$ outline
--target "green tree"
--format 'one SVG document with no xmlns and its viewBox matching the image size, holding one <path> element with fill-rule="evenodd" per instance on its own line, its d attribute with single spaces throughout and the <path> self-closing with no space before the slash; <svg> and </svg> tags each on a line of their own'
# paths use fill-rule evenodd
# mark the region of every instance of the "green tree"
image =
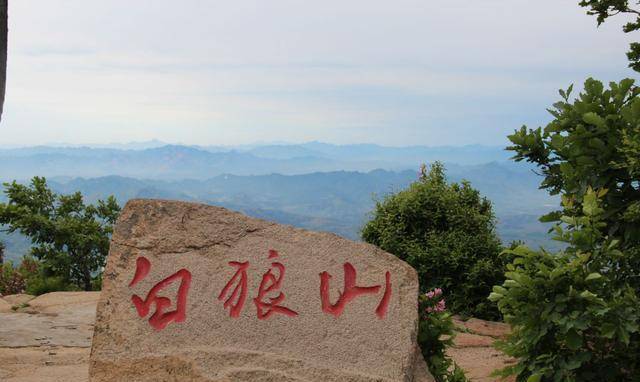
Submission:
<svg viewBox="0 0 640 382">
<path fill-rule="evenodd" d="M 544 221 L 556 221 L 556 238 L 568 244 L 567 250 L 556 253 L 530 250 L 522 245 L 508 252 L 516 258 L 508 267 L 505 283 L 495 287 L 490 299 L 496 301 L 507 322 L 513 326 L 513 334 L 502 346 L 506 353 L 519 359 L 515 366 L 502 370 L 506 374 L 516 374 L 519 381 L 636 381 L 640 371 L 640 181 L 639 175 L 640 139 L 640 91 L 630 79 L 610 84 L 607 90 L 599 81 L 588 79 L 581 94 L 573 102 L 569 101 L 571 89 L 559 92 L 562 98 L 550 111 L 554 118 L 545 128 L 529 129 L 525 126 L 509 137 L 517 161 L 526 160 L 536 164 L 544 177 L 541 187 L 562 196 L 562 209 L 540 218 Z"/>
<path fill-rule="evenodd" d="M 629 33 L 640 29 L 640 10 L 638 6 L 640 2 L 636 1 L 635 2 L 627 0 L 582 0 L 578 5 L 588 8 L 588 14 L 597 16 L 598 26 L 603 23 L 610 17 L 621 14 L 630 16 L 634 19 L 626 23 L 623 27 L 624 33 Z M 630 62 L 629 66 L 636 71 L 640 71 L 640 43 L 634 42 L 630 44 L 630 49 L 627 55 Z"/>
<path fill-rule="evenodd" d="M 620 241 L 621 249 L 629 254 L 618 266 L 621 271 L 618 275 L 621 282 L 633 281 L 640 288 L 640 279 L 637 275 L 640 263 L 640 89 L 634 86 L 634 80 L 626 79 L 618 83 L 610 83 L 609 89 L 605 89 L 602 83 L 593 79 L 585 81 L 584 90 L 573 103 L 569 101 L 571 87 L 566 91 L 559 91 L 562 98 L 549 112 L 555 117 L 545 128 L 529 129 L 525 126 L 509 137 L 513 145 L 507 148 L 516 152 L 514 159 L 518 161 L 525 160 L 536 164 L 544 176 L 541 186 L 553 194 L 561 194 L 565 201 L 562 210 L 543 216 L 542 221 L 559 221 L 560 216 L 576 217 L 583 215 L 583 200 L 589 187 L 608 190 L 602 201 L 602 207 L 605 211 L 602 221 L 605 234 Z"/>
<path fill-rule="evenodd" d="M 504 262 L 500 257 L 501 245 L 496 233 L 491 203 L 485 198 L 466 181 L 461 184 L 447 182 L 443 165 L 435 162 L 428 173 L 424 168 L 420 179 L 401 192 L 388 196 L 382 201 L 377 203 L 372 219 L 362 228 L 362 238 L 367 242 L 374 244 L 406 261 L 417 270 L 422 293 L 434 288 L 443 288 L 451 312 L 495 319 L 498 315 L 497 307 L 485 300 L 494 284 L 503 281 Z"/>
<path fill-rule="evenodd" d="M 0 241 L 0 265 L 2 265 L 4 261 L 4 256 L 5 250 L 6 248 L 4 243 Z"/>
<path fill-rule="evenodd" d="M 29 237 L 33 243 L 32 254 L 42 261 L 48 271 L 73 283 L 85 290 L 91 290 L 93 277 L 102 269 L 108 252 L 110 236 L 120 210 L 115 198 L 110 197 L 105 201 L 99 200 L 96 205 L 89 204 L 85 205 L 81 193 L 77 192 L 70 195 L 57 195 L 50 190 L 44 178 L 34 177 L 29 185 L 22 185 L 15 182 L 5 184 L 5 192 L 8 198 L 8 203 L 0 203 L 0 223 L 9 227 L 8 232 L 19 232 Z"/>
<path fill-rule="evenodd" d="M 570 227 L 566 230 L 556 225 L 556 239 L 567 243 L 569 248 L 558 253 L 534 251 L 523 245 L 508 251 L 516 259 L 507 266 L 506 281 L 500 286 L 496 286 L 490 296 L 498 305 L 506 320 L 513 328 L 512 335 L 498 346 L 509 355 L 518 359 L 518 363 L 499 372 L 505 376 L 515 373 L 518 382 L 558 381 L 583 382 L 609 382 L 637 381 L 640 374 L 640 302 L 637 291 L 628 284 L 620 285 L 617 264 L 628 255 L 619 249 L 620 242 L 604 234 L 606 210 L 602 208 L 600 200 L 605 194 L 604 190 L 597 192 L 588 188 L 583 197 L 581 216 L 563 216 L 562 221 Z M 565 204 L 572 203 L 565 198 Z"/>
</svg>

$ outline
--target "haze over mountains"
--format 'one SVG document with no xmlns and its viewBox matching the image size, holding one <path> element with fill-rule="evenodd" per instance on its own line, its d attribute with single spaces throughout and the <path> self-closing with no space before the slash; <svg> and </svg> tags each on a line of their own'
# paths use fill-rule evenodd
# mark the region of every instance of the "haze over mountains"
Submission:
<svg viewBox="0 0 640 382">
<path fill-rule="evenodd" d="M 493 202 L 498 221 L 498 230 L 504 242 L 521 239 L 533 245 L 551 245 L 546 234 L 548 227 L 537 222 L 538 217 L 558 205 L 557 200 L 538 188 L 540 177 L 531 171 L 530 166 L 509 161 L 510 153 L 499 147 L 475 146 L 453 147 L 386 147 L 374 145 L 352 145 L 340 146 L 316 142 L 301 144 L 256 145 L 232 147 L 163 145 L 160 141 L 120 146 L 96 147 L 52 147 L 0 148 L 0 180 L 25 182 L 33 176 L 46 176 L 55 191 L 65 193 L 81 191 L 89 202 L 113 194 L 121 204 L 132 198 L 163 198 L 203 202 L 227 207 L 254 216 L 310 229 L 334 232 L 352 239 L 359 238 L 359 230 L 373 208 L 376 200 L 405 187 L 416 179 L 420 164 L 439 160 L 445 163 L 450 181 L 468 180 Z M 9 257 L 16 258 L 28 250 L 28 241 L 15 236 L 8 238 L 0 233 L 0 240 L 6 241 Z"/>
<path fill-rule="evenodd" d="M 0 149 L 0 176 L 4 179 L 24 179 L 35 175 L 85 177 L 116 175 L 138 178 L 171 180 L 180 179 L 206 179 L 222 174 L 247 175 L 258 175 L 275 173 L 292 175 L 323 171 L 370 171 L 376 169 L 394 170 L 417 169 L 420 163 L 438 161 L 466 165 L 508 160 L 510 154 L 502 148 L 481 146 L 447 147 L 386 147 L 366 144 L 340 146 L 316 142 L 294 145 L 241 146 L 237 147 L 205 146 L 201 147 L 172 145 L 158 146 L 151 142 L 146 146 L 139 144 L 144 149 L 129 149 L 81 147 L 48 147 L 44 146 L 12 149 Z"/>
</svg>

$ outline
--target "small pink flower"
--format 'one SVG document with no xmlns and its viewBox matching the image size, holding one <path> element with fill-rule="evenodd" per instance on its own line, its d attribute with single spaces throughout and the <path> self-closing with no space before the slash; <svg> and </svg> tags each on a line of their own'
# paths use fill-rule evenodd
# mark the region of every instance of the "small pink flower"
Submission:
<svg viewBox="0 0 640 382">
<path fill-rule="evenodd" d="M 435 288 L 435 289 L 424 294 L 429 299 L 433 299 L 433 298 L 441 296 L 443 293 L 441 288 Z"/>
</svg>

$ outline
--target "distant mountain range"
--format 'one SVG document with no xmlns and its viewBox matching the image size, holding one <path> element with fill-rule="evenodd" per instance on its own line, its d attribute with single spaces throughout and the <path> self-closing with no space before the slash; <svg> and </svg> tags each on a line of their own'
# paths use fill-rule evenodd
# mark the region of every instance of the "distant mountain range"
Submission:
<svg viewBox="0 0 640 382">
<path fill-rule="evenodd" d="M 537 221 L 538 217 L 558 205 L 557 199 L 538 189 L 540 179 L 528 165 L 508 162 L 509 153 L 500 148 L 477 146 L 455 147 L 418 147 L 396 148 L 368 145 L 337 146 L 321 143 L 309 143 L 300 145 L 245 146 L 237 148 L 169 146 L 128 149 L 77 147 L 38 147 L 0 150 L 0 181 L 26 180 L 35 175 L 46 176 L 52 188 L 61 193 L 81 191 L 90 202 L 113 194 L 122 205 L 131 198 L 157 198 L 195 201 L 227 207 L 253 216 L 309 229 L 333 232 L 352 239 L 358 239 L 360 230 L 378 200 L 391 192 L 399 191 L 417 179 L 419 164 L 436 160 L 444 161 L 450 181 L 465 179 L 493 202 L 498 221 L 498 230 L 504 242 L 521 239 L 532 245 L 558 246 L 550 242 L 546 232 L 548 228 Z M 29 244 L 23 237 L 0 234 L 0 239 L 7 243 L 9 257 L 16 258 L 28 250 Z M 3 194 L 0 201 L 6 200 Z"/>
<path fill-rule="evenodd" d="M 127 149 L 80 147 L 39 147 L 0 149 L 0 179 L 26 179 L 35 175 L 83 177 L 95 177 L 115 175 L 137 178 L 173 180 L 180 179 L 208 179 L 222 174 L 247 175 L 260 175 L 276 173 L 286 175 L 294 175 L 315 172 L 340 171 L 369 171 L 380 169 L 399 171 L 407 169 L 418 169 L 420 164 L 437 160 L 458 165 L 470 165 L 507 160 L 510 154 L 500 147 L 474 146 L 452 147 L 431 147 L 419 146 L 399 148 L 365 144 L 359 145 L 335 145 L 313 142 L 297 145 L 240 146 L 236 147 L 206 146 L 201 147 L 169 145 L 139 149 Z"/>
</svg>

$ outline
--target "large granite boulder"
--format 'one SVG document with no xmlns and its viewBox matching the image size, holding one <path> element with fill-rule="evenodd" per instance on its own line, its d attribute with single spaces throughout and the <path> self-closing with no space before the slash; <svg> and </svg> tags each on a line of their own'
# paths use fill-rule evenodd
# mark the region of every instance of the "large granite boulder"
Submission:
<svg viewBox="0 0 640 382">
<path fill-rule="evenodd" d="M 430 381 L 416 346 L 418 280 L 415 271 L 401 260 L 371 245 L 350 241 L 332 234 L 313 232 L 251 218 L 222 208 L 182 202 L 151 200 L 133 200 L 126 205 L 116 226 L 105 271 L 90 359 L 90 378 L 92 382 L 115 381 Z"/>
</svg>

